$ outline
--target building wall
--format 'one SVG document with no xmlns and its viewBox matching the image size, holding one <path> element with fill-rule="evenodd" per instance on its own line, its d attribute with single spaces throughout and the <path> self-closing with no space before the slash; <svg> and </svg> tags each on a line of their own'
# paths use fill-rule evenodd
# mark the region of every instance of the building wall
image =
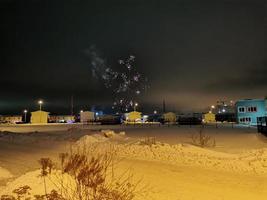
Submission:
<svg viewBox="0 0 267 200">
<path fill-rule="evenodd" d="M 85 112 L 81 112 L 80 115 L 80 122 L 83 123 L 93 122 L 95 119 L 95 113 L 93 112 L 87 111 L 83 111 Z"/>
<path fill-rule="evenodd" d="M 257 117 L 260 117 L 267 116 L 266 104 L 266 100 L 262 99 L 253 99 L 249 100 L 241 100 L 236 102 L 236 106 L 237 120 L 238 123 L 242 124 L 257 125 Z"/>
<path fill-rule="evenodd" d="M 75 121 L 75 117 L 70 115 L 52 115 L 54 116 L 49 116 L 49 121 L 52 122 L 57 122 L 55 123 L 64 122 L 71 122 Z"/>
<path fill-rule="evenodd" d="M 163 113 L 163 118 L 165 122 L 176 122 L 177 118 L 175 113 L 169 112 L 164 114 Z"/>
<path fill-rule="evenodd" d="M 141 112 L 133 111 L 134 112 L 130 112 L 127 117 L 126 120 L 131 122 L 135 122 L 139 120 L 141 120 L 142 115 L 141 117 L 142 112 L 141 114 Z"/>
<path fill-rule="evenodd" d="M 32 112 L 31 115 L 31 123 L 34 124 L 40 124 L 38 123 L 44 124 L 48 123 L 48 114 L 50 113 L 43 111 L 35 111 L 37 112 Z"/>
<path fill-rule="evenodd" d="M 208 123 L 211 122 L 216 122 L 215 118 L 215 114 L 211 113 L 208 113 L 204 114 L 204 120 L 203 118 L 204 122 Z"/>
<path fill-rule="evenodd" d="M 18 115 L 19 116 L 15 115 L 17 116 L 0 116 L 0 123 L 3 122 L 10 123 L 14 123 L 14 124 L 18 122 L 22 122 L 22 116 Z"/>
</svg>

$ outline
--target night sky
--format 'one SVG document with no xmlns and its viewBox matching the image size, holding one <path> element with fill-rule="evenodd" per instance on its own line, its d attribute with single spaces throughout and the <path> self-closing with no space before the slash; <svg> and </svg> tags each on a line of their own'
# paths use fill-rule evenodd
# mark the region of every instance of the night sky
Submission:
<svg viewBox="0 0 267 200">
<path fill-rule="evenodd" d="M 267 62 L 266 45 L 267 31 L 266 27 L 267 13 L 266 1 L 260 0 L 216 0 L 210 1 L 188 0 L 160 0 L 156 1 L 140 0 L 102 0 L 92 1 L 88 0 L 58 1 L 40 0 L 26 1 L 0 0 L 1 14 L 1 28 L 0 83 L 1 87 L 0 98 L 0 114 L 19 113 L 25 108 L 33 110 L 38 108 L 37 100 L 41 98 L 45 102 L 44 109 L 51 112 L 64 113 L 69 113 L 70 97 L 74 94 L 75 110 L 88 109 L 93 105 L 110 105 L 113 101 L 109 90 L 104 87 L 102 82 L 92 76 L 90 56 L 86 52 L 93 45 L 109 66 L 117 66 L 117 61 L 130 55 L 136 55 L 136 67 L 149 79 L 150 87 L 140 98 L 140 103 L 144 110 L 159 109 L 164 98 L 168 110 L 200 110 L 214 103 L 218 100 L 235 100 L 241 98 L 264 98 L 267 94 Z"/>
</svg>

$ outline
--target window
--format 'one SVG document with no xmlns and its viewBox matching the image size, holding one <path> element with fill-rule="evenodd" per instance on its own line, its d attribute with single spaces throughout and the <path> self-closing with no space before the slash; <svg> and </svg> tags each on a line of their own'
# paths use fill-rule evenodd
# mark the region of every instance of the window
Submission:
<svg viewBox="0 0 267 200">
<path fill-rule="evenodd" d="M 249 106 L 251 107 L 247 107 L 247 112 L 257 112 L 257 107 L 255 106 Z"/>
<path fill-rule="evenodd" d="M 244 123 L 250 123 L 251 122 L 251 118 L 249 117 L 241 117 L 243 118 L 239 118 L 239 122 Z"/>
<path fill-rule="evenodd" d="M 244 113 L 245 111 L 245 107 L 238 107 L 238 112 L 240 113 Z"/>
</svg>

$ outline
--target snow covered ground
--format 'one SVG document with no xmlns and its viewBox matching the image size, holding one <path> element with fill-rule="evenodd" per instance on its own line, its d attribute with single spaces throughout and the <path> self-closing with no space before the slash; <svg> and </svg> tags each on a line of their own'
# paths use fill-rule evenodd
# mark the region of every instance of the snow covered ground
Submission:
<svg viewBox="0 0 267 200">
<path fill-rule="evenodd" d="M 142 178 L 143 182 L 149 185 L 151 189 L 148 199 L 190 200 L 194 199 L 203 200 L 211 199 L 217 200 L 240 199 L 244 200 L 248 199 L 264 200 L 267 195 L 267 145 L 266 138 L 258 135 L 255 128 L 241 127 L 235 127 L 225 124 L 220 124 L 218 129 L 213 125 L 203 127 L 203 132 L 216 140 L 216 147 L 203 148 L 192 145 L 192 134 L 198 134 L 202 126 L 169 126 L 101 126 L 97 125 L 79 126 L 68 125 L 40 126 L 0 126 L 0 130 L 17 132 L 16 133 L 2 132 L 0 139 L 0 195 L 9 193 L 21 183 L 36 184 L 32 188 L 37 188 L 38 179 L 36 170 L 39 168 L 37 160 L 43 157 L 58 158 L 58 153 L 68 151 L 71 146 L 76 146 L 96 144 L 102 149 L 111 144 L 115 147 L 118 157 L 123 158 L 116 170 L 123 171 L 130 169 L 137 178 Z M 117 135 L 112 138 L 104 138 L 101 129 L 111 129 L 116 132 L 125 131 L 126 135 Z M 156 138 L 151 144 L 144 144 L 145 138 Z M 43 189 L 39 188 L 38 193 Z"/>
</svg>

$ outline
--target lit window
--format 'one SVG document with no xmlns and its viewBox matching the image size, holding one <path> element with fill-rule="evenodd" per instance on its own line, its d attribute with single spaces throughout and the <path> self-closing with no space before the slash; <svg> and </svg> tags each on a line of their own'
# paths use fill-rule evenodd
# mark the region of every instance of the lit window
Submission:
<svg viewBox="0 0 267 200">
<path fill-rule="evenodd" d="M 250 123 L 251 122 L 251 118 L 249 117 L 241 117 L 243 118 L 239 118 L 239 121 L 242 123 Z"/>
<path fill-rule="evenodd" d="M 245 107 L 238 107 L 238 112 L 240 113 L 244 113 L 245 111 Z"/>
<path fill-rule="evenodd" d="M 249 106 L 251 107 L 247 107 L 247 112 L 257 112 L 257 107 L 253 106 Z"/>
</svg>

